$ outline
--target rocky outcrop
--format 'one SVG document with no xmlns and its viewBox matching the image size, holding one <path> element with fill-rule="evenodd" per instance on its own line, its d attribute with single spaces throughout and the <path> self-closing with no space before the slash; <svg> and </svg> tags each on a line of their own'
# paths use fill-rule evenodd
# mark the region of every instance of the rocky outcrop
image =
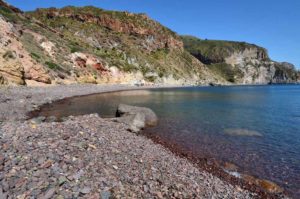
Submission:
<svg viewBox="0 0 300 199">
<path fill-rule="evenodd" d="M 27 67 L 25 70 L 25 79 L 29 80 L 33 80 L 39 82 L 47 84 L 51 84 L 51 79 L 49 75 L 45 69 L 42 66 L 38 65 L 32 65 L 31 67 Z"/>
<path fill-rule="evenodd" d="M 132 106 L 123 104 L 120 104 L 117 109 L 116 116 L 119 117 L 118 121 L 126 124 L 129 125 L 131 131 L 135 132 L 139 131 L 145 127 L 152 127 L 157 125 L 158 121 L 158 119 L 156 115 L 151 109 L 143 107 Z"/>
<path fill-rule="evenodd" d="M 225 63 L 230 65 L 236 68 L 241 72 L 241 76 L 236 81 L 237 83 L 248 84 L 258 84 L 279 83 L 291 83 L 297 80 L 295 67 L 292 64 L 284 62 L 282 63 L 273 61 L 269 59 L 263 58 L 266 56 L 255 56 L 255 54 L 259 55 L 259 50 L 255 49 L 248 49 L 242 52 L 237 52 L 233 54 L 229 57 L 225 58 Z"/>
<path fill-rule="evenodd" d="M 54 57 L 55 52 L 54 51 L 55 45 L 50 41 L 44 41 L 41 43 L 41 47 L 52 57 Z"/>
<path fill-rule="evenodd" d="M 2 76 L 2 78 L 0 77 L 2 83 L 19 85 L 23 85 L 25 84 L 24 75 L 24 68 L 18 63 L 13 61 L 12 61 L 5 62 L 5 65 L 0 65 L 0 76 Z M 0 62 L 2 62 L 0 58 Z"/>
<path fill-rule="evenodd" d="M 2 75 L 7 81 L 8 83 L 24 85 L 26 80 L 32 80 L 43 83 L 50 84 L 51 80 L 50 76 L 45 68 L 34 60 L 32 58 L 29 53 L 24 47 L 22 43 L 19 38 L 22 36 L 22 30 L 17 27 L 12 23 L 8 22 L 5 18 L 0 15 L 0 48 L 1 46 L 0 53 L 0 71 Z"/>
<path fill-rule="evenodd" d="M 98 58 L 92 55 L 88 54 L 81 53 L 79 52 L 75 52 L 77 53 L 72 53 L 70 56 L 70 58 L 73 64 L 73 67 L 78 68 L 85 68 L 90 67 L 98 71 L 99 72 L 103 73 L 108 72 L 109 69 L 107 68 L 103 62 Z"/>
<path fill-rule="evenodd" d="M 291 83 L 297 81 L 297 77 L 295 68 L 292 64 L 284 62 L 283 63 L 272 61 L 269 57 L 267 50 L 261 47 L 243 42 L 208 40 L 203 40 L 190 36 L 182 36 L 186 49 L 197 58 L 201 61 L 207 64 L 210 69 L 224 77 L 227 80 L 232 83 L 239 84 L 258 84 L 281 83 Z"/>
</svg>

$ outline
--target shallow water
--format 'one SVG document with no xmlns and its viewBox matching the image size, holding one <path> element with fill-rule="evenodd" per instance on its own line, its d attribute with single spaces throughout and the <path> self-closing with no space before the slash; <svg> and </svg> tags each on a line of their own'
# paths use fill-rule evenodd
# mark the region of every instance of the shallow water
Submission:
<svg viewBox="0 0 300 199">
<path fill-rule="evenodd" d="M 65 116 L 92 113 L 98 113 L 103 117 L 109 117 L 114 116 L 117 105 L 121 103 L 149 107 L 156 112 L 160 120 L 158 126 L 147 130 L 147 132 L 156 135 L 165 140 L 170 140 L 178 145 L 183 149 L 191 151 L 199 157 L 215 158 L 219 160 L 232 163 L 238 166 L 241 172 L 246 173 L 275 182 L 285 188 L 295 196 L 300 198 L 300 85 L 279 85 L 277 86 L 247 86 L 225 87 L 198 87 L 147 90 L 139 91 L 127 91 L 74 98 L 54 104 L 42 110 L 41 115 L 48 116 L 54 115 L 60 118 Z"/>
</svg>

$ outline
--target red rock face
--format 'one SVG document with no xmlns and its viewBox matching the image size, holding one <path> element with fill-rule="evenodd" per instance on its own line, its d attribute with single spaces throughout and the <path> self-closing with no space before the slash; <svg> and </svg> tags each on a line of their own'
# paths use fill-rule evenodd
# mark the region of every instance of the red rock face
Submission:
<svg viewBox="0 0 300 199">
<path fill-rule="evenodd" d="M 25 70 L 25 78 L 29 80 L 34 80 L 38 82 L 41 82 L 47 84 L 51 84 L 51 78 L 47 73 L 42 67 L 38 65 L 35 65 Z"/>
<path fill-rule="evenodd" d="M 108 70 L 101 64 L 103 63 L 97 63 L 93 65 L 93 68 L 101 72 L 104 72 Z"/>
<path fill-rule="evenodd" d="M 83 59 L 79 57 L 77 57 L 76 60 L 75 60 L 78 66 L 84 68 L 86 67 L 86 60 Z"/>
<path fill-rule="evenodd" d="M 113 31 L 126 34 L 139 36 L 143 38 L 151 37 L 153 38 L 151 46 L 152 47 L 157 49 L 162 48 L 179 49 L 183 49 L 183 43 L 175 34 L 174 36 L 165 30 L 166 29 L 157 22 L 150 20 L 148 16 L 144 15 L 137 15 L 129 13 L 125 13 L 126 16 L 131 17 L 135 16 L 141 20 L 145 20 L 145 24 L 149 24 L 149 27 L 142 26 L 136 23 L 130 22 L 130 20 L 121 20 L 108 14 L 103 14 L 96 16 L 95 15 L 86 13 L 82 14 L 76 14 L 71 10 L 65 9 L 62 11 L 54 8 L 47 10 L 46 16 L 50 19 L 57 17 L 67 17 L 81 22 L 88 23 L 93 23 L 107 28 Z"/>
</svg>

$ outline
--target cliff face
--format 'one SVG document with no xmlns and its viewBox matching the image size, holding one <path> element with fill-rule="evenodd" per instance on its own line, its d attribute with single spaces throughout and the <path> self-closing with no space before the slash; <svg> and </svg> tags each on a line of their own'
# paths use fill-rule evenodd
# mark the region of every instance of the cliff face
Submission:
<svg viewBox="0 0 300 199">
<path fill-rule="evenodd" d="M 51 80 L 43 66 L 33 60 L 28 52 L 24 47 L 23 43 L 18 39 L 23 35 L 22 31 L 9 22 L 3 17 L 0 14 L 0 74 L 3 80 L 1 84 L 8 83 L 25 85 L 25 79 L 29 80 L 33 80 L 39 82 L 47 83 L 51 83 Z"/>
<path fill-rule="evenodd" d="M 133 14 L 128 12 L 124 12 L 106 11 L 98 8 L 92 7 L 84 7 L 80 8 L 72 7 L 67 7 L 60 9 L 53 8 L 47 9 L 39 9 L 34 12 L 27 14 L 41 20 L 44 22 L 47 21 L 55 21 L 59 19 L 69 19 L 72 21 L 77 21 L 81 23 L 86 23 L 93 24 L 102 28 L 106 28 L 110 30 L 115 32 L 122 33 L 139 37 L 147 41 L 150 46 L 149 50 L 155 50 L 163 48 L 170 48 L 179 49 L 183 50 L 183 44 L 180 38 L 173 32 L 165 27 L 161 25 L 157 22 L 150 19 L 147 15 L 143 14 Z"/>
<path fill-rule="evenodd" d="M 189 52 L 201 61 L 207 64 L 210 69 L 216 72 L 232 83 L 245 84 L 256 84 L 279 83 L 289 83 L 297 81 L 297 77 L 295 68 L 292 64 L 275 62 L 270 59 L 266 49 L 255 45 L 242 42 L 207 40 L 201 40 L 197 38 L 189 36 L 182 36 L 185 47 Z"/>
<path fill-rule="evenodd" d="M 5 51 L 11 50 L 12 52 L 24 56 L 21 60 L 16 56 L 15 61 L 20 63 L 25 72 L 21 77 L 27 85 L 43 83 L 61 84 L 76 83 L 102 83 L 151 84 L 155 83 L 162 84 L 206 84 L 210 82 L 227 83 L 223 78 L 212 73 L 205 65 L 195 58 L 183 48 L 183 43 L 178 35 L 150 18 L 144 14 L 135 14 L 123 12 L 108 11 L 93 7 L 67 7 L 60 9 L 53 8 L 45 9 L 39 9 L 33 12 L 27 13 L 16 12 L 4 3 L 0 8 L 0 14 L 5 22 L 10 24 L 18 34 L 16 43 L 24 50 L 20 53 L 10 45 Z M 33 69 L 44 77 L 37 79 Z M 49 81 L 44 78 L 49 76 Z M 2 77 L 8 76 L 4 73 Z M 31 64 L 22 64 L 26 62 Z M 16 82 L 4 81 L 10 83 Z"/>
</svg>

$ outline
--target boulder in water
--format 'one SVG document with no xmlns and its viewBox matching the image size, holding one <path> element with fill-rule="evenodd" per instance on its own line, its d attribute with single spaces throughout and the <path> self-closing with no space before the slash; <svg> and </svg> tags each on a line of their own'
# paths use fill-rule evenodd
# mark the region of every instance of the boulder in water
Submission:
<svg viewBox="0 0 300 199">
<path fill-rule="evenodd" d="M 151 109 L 145 107 L 129 106 L 131 105 L 120 104 L 118 107 L 117 111 L 116 116 L 120 118 L 117 119 L 118 122 L 126 123 L 125 124 L 129 125 L 129 129 L 133 132 L 138 132 L 144 128 L 147 127 L 156 126 L 158 121 L 158 119 L 156 115 Z"/>
<path fill-rule="evenodd" d="M 117 121 L 123 123 L 127 124 L 129 126 L 129 130 L 133 132 L 137 133 L 144 128 L 145 128 L 145 115 L 140 113 L 138 113 L 134 115 L 128 115 L 118 118 Z"/>
<path fill-rule="evenodd" d="M 129 106 L 131 105 L 121 104 L 118 107 L 116 115 L 118 117 L 126 116 L 131 115 L 135 115 L 138 113 L 143 114 L 145 117 L 145 126 L 147 127 L 156 126 L 158 122 L 158 119 L 156 115 L 151 109 L 145 107 Z"/>
</svg>

